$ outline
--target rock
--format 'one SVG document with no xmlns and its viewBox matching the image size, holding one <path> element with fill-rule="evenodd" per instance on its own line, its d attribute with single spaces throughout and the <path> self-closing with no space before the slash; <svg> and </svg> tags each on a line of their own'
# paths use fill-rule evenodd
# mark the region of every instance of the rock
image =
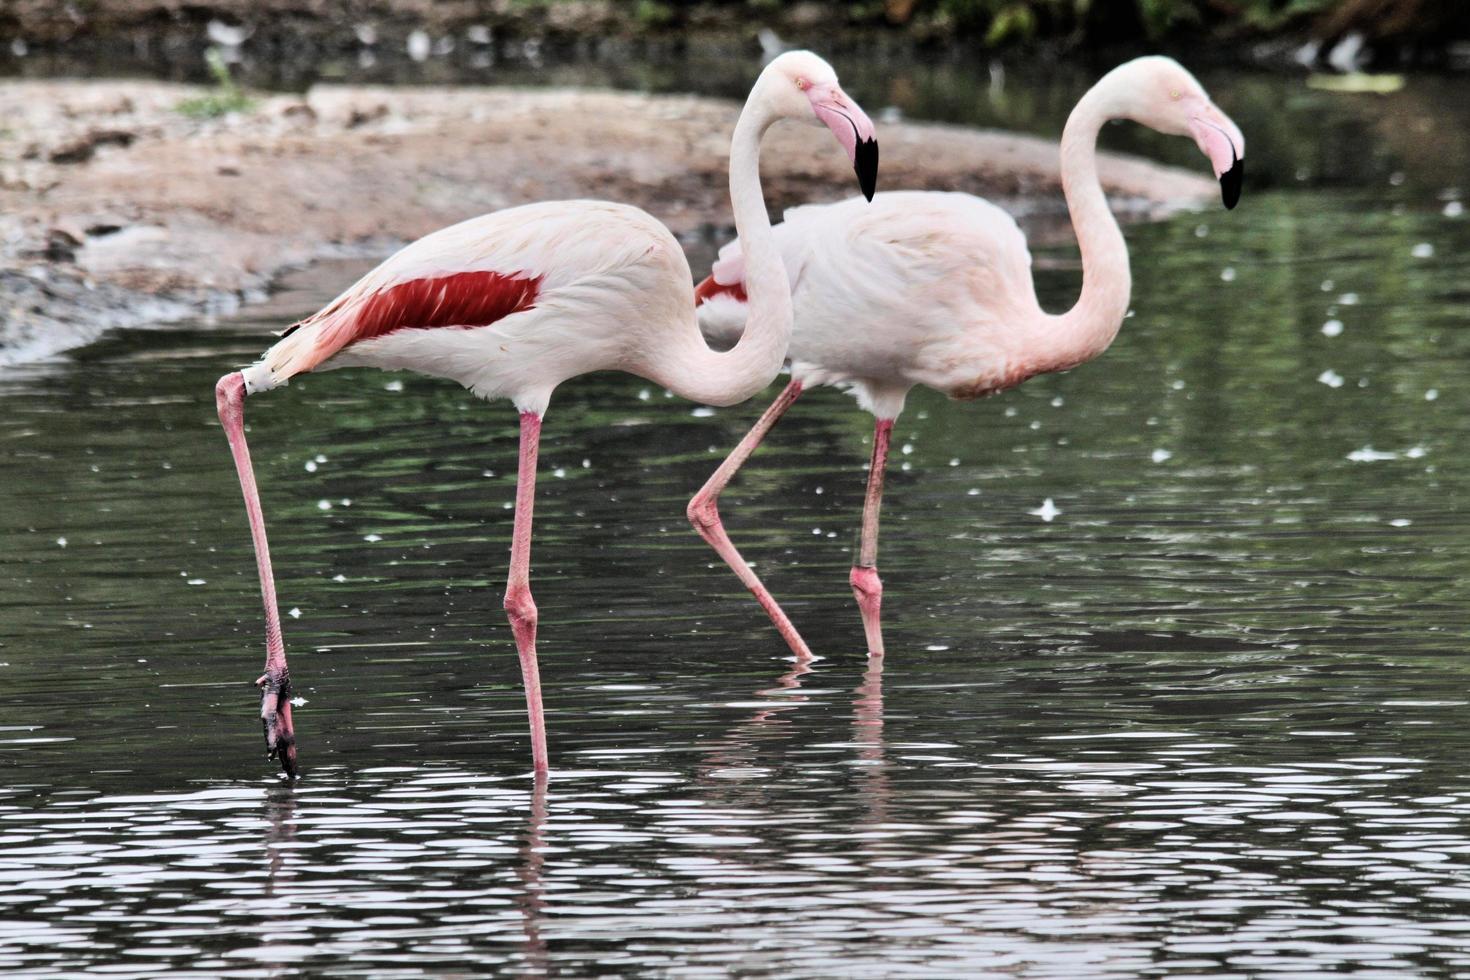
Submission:
<svg viewBox="0 0 1470 980">
<path fill-rule="evenodd" d="M 58 164 L 74 164 L 86 162 L 92 158 L 99 147 L 111 145 L 127 147 L 135 141 L 136 136 L 132 131 L 111 129 L 109 130 L 93 130 L 52 150 L 48 157 L 50 162 Z"/>
</svg>

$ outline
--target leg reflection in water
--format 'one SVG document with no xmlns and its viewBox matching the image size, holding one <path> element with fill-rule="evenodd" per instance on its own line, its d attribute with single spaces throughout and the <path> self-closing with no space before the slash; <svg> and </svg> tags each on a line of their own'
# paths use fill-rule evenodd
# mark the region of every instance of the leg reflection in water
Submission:
<svg viewBox="0 0 1470 980">
<path fill-rule="evenodd" d="M 293 847 L 297 829 L 295 817 L 297 799 L 294 785 L 286 783 L 268 789 L 263 813 L 266 821 L 265 843 L 267 864 L 267 877 L 264 896 L 271 898 L 276 897 L 278 886 L 285 886 L 295 875 L 295 870 L 287 866 L 287 859 Z"/>
<path fill-rule="evenodd" d="M 521 913 L 524 942 L 524 963 L 520 972 L 521 976 L 542 976 L 547 974 L 548 966 L 547 944 L 541 933 L 546 904 L 543 870 L 546 850 L 544 836 L 548 813 L 548 773 L 541 771 L 534 773 L 534 781 L 525 833 L 519 851 L 519 865 L 516 872 L 522 887 L 516 898 L 516 904 Z"/>
<path fill-rule="evenodd" d="M 886 822 L 889 797 L 888 766 L 883 738 L 884 726 L 883 671 L 884 655 L 877 654 L 869 656 L 862 683 L 854 690 L 852 736 L 861 766 L 863 794 L 867 809 L 868 823 L 879 824 Z"/>
<path fill-rule="evenodd" d="M 736 778 L 740 770 L 775 770 L 788 768 L 787 747 L 799 733 L 793 712 L 808 705 L 818 715 L 805 715 L 804 730 L 822 725 L 825 706 L 831 705 L 820 690 L 808 694 L 802 687 L 818 672 L 819 659 L 799 659 L 770 686 L 755 691 L 763 700 L 753 713 L 731 726 L 704 756 L 695 780 L 708 788 L 718 786 L 720 799 L 731 804 L 760 806 L 751 794 L 764 794 L 767 782 Z M 883 655 L 869 656 L 861 683 L 853 691 L 848 744 L 856 756 L 848 763 L 857 770 L 856 789 L 863 811 L 860 820 L 867 825 L 886 822 L 890 791 L 884 734 Z M 818 736 L 816 742 L 827 743 L 830 739 Z"/>
</svg>

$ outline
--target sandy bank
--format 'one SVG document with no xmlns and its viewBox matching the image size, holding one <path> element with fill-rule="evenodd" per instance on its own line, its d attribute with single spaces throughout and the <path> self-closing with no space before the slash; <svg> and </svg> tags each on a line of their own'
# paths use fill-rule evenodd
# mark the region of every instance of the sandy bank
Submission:
<svg viewBox="0 0 1470 980">
<path fill-rule="evenodd" d="M 477 213 L 540 199 L 598 197 L 638 204 L 663 220 L 687 242 L 727 230 L 731 223 L 725 180 L 729 139 L 739 106 L 705 98 L 562 90 L 314 88 L 304 97 L 264 97 L 248 112 L 202 121 L 177 112 L 178 104 L 201 90 L 166 83 L 18 82 L 0 86 L 0 364 L 28 359 L 86 342 L 106 329 L 231 308 L 262 296 L 279 273 L 327 256 L 385 256 L 399 243 Z M 1054 232 L 1062 213 L 1054 143 L 1010 134 L 898 122 L 880 123 L 881 188 L 944 188 L 983 194 L 1013 207 L 1034 232 Z M 848 165 L 822 129 L 786 126 L 773 133 L 762 161 L 773 212 L 797 203 L 841 198 L 857 192 Z M 1137 220 L 1213 200 L 1215 184 L 1204 177 L 1129 158 L 1106 156 L 1100 172 L 1120 214 Z"/>
</svg>

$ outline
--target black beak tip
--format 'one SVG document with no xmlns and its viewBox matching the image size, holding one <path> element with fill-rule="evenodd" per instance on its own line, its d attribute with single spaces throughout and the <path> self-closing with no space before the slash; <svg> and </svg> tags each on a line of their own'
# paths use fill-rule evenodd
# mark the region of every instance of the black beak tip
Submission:
<svg viewBox="0 0 1470 980">
<path fill-rule="evenodd" d="M 1237 157 L 1228 171 L 1221 175 L 1220 180 L 1223 204 L 1227 210 L 1232 209 L 1236 206 L 1241 196 L 1243 181 L 1243 161 Z"/>
<path fill-rule="evenodd" d="M 879 160 L 878 143 L 874 137 L 864 141 L 858 142 L 855 148 L 854 167 L 862 192 L 867 200 L 871 202 L 876 190 Z"/>
</svg>

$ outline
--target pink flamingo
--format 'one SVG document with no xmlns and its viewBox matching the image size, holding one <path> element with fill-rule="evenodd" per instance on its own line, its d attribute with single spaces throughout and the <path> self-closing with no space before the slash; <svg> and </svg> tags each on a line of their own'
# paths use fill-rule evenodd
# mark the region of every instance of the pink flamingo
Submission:
<svg viewBox="0 0 1470 980">
<path fill-rule="evenodd" d="M 587 372 L 614 369 L 635 373 L 694 401 L 725 406 L 745 400 L 770 383 L 782 366 L 792 322 L 791 292 L 767 213 L 759 176 L 759 147 L 764 131 L 781 119 L 803 119 L 828 125 L 853 162 L 864 195 L 872 198 L 879 153 L 869 118 L 841 89 L 831 66 L 810 52 L 790 52 L 769 63 L 754 85 L 733 133 L 729 181 L 736 228 L 748 245 L 750 328 L 734 348 L 721 354 L 708 348 L 697 326 L 690 268 L 680 246 L 665 226 L 636 207 L 593 201 L 545 202 L 499 211 L 437 231 L 404 247 L 320 311 L 288 329 L 257 363 L 219 379 L 215 400 L 238 470 L 252 533 L 266 617 L 267 666 L 259 680 L 268 757 L 278 757 L 288 777 L 297 772 L 288 672 L 262 513 L 243 430 L 243 398 L 283 385 L 302 372 L 352 366 L 406 369 L 458 381 L 482 398 L 509 398 L 520 412 L 520 450 L 510 568 L 504 603 L 517 645 L 528 707 L 534 770 L 546 773 L 548 763 L 535 644 L 537 613 L 528 580 L 535 473 L 540 428 L 552 391 L 562 382 Z"/>
<path fill-rule="evenodd" d="M 1096 171 L 1096 139 L 1104 122 L 1128 118 L 1166 134 L 1191 135 L 1212 164 L 1227 208 L 1234 208 L 1242 186 L 1244 137 L 1184 68 L 1166 57 L 1144 57 L 1113 69 L 1086 93 L 1069 117 L 1061 142 L 1061 180 L 1081 249 L 1084 279 L 1080 298 L 1069 312 L 1054 316 L 1043 311 L 1035 295 L 1026 241 L 1011 216 L 984 200 L 962 193 L 888 192 L 864 209 L 850 201 L 791 209 L 775 232 L 794 290 L 795 327 L 789 352 L 792 380 L 689 503 L 688 518 L 753 593 L 799 660 L 811 657 L 810 650 L 783 610 L 735 548 L 722 525 L 717 505 L 720 492 L 808 385 L 844 385 L 877 420 L 858 551 L 850 576 L 871 655 L 883 654 L 880 618 L 882 585 L 876 570 L 879 512 L 890 432 L 912 386 L 926 385 L 962 401 L 995 394 L 1042 373 L 1067 370 L 1100 355 L 1114 339 L 1129 306 L 1130 271 L 1126 244 L 1107 203 Z M 726 244 L 710 276 L 695 289 L 701 326 L 712 339 L 739 337 L 747 319 L 747 253 L 743 239 Z"/>
</svg>

